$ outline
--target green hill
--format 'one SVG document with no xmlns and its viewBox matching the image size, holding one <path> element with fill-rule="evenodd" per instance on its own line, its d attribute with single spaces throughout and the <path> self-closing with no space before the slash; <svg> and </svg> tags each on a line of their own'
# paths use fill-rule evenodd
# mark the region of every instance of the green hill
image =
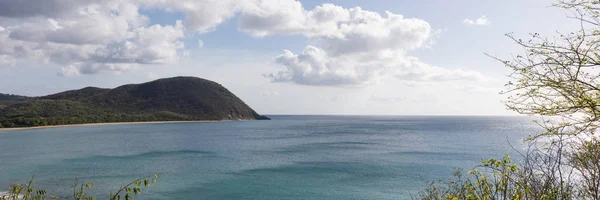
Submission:
<svg viewBox="0 0 600 200">
<path fill-rule="evenodd" d="M 6 94 L 0 93 L 0 108 L 1 108 L 8 105 L 20 102 L 28 98 L 29 97 L 23 96 L 8 94 Z"/>
<path fill-rule="evenodd" d="M 269 119 L 258 114 L 235 95 L 219 84 L 208 80 L 192 77 L 176 77 L 157 80 L 141 84 L 124 85 L 113 89 L 107 89 L 88 87 L 82 89 L 63 92 L 46 96 L 31 98 L 24 97 L 12 99 L 10 103 L 4 104 L 4 107 L 0 107 L 0 127 L 21 127 L 89 123 L 124 122 L 153 121 L 200 120 L 240 120 Z"/>
</svg>

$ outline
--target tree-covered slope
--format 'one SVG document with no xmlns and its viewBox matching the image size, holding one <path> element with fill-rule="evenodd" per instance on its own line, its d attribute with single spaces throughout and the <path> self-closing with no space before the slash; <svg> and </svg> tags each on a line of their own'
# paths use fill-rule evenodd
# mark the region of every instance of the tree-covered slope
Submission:
<svg viewBox="0 0 600 200">
<path fill-rule="evenodd" d="M 16 95 L 8 94 L 4 94 L 0 93 L 0 109 L 8 105 L 20 102 L 28 98 L 29 97 Z"/>
<path fill-rule="evenodd" d="M 192 77 L 176 77 L 156 80 L 149 83 L 124 85 L 113 89 L 107 89 L 88 87 L 78 90 L 73 90 L 36 98 L 24 99 L 0 109 L 0 121 L 1 127 L 21 127 L 51 125 L 87 123 L 147 121 L 198 120 L 236 120 L 269 119 L 258 114 L 235 95 L 219 84 L 208 80 Z"/>
</svg>

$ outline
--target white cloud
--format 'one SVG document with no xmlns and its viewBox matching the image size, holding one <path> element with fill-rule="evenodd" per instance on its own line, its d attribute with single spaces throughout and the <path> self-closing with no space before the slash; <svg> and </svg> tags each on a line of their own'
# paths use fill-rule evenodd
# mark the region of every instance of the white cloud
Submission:
<svg viewBox="0 0 600 200">
<path fill-rule="evenodd" d="M 430 43 L 434 32 L 426 21 L 414 18 L 406 18 L 401 15 L 388 12 L 383 15 L 357 7 L 353 8 L 345 8 L 331 4 L 325 4 L 318 6 L 311 10 L 304 9 L 299 1 L 260 0 L 256 3 L 242 9 L 239 19 L 239 29 L 252 35 L 258 37 L 273 35 L 303 35 L 309 38 L 313 44 L 306 47 L 302 53 L 296 54 L 286 49 L 275 61 L 286 69 L 264 75 L 274 82 L 288 82 L 302 85 L 325 86 L 363 86 L 378 82 L 382 78 L 388 76 L 424 81 L 438 81 L 477 80 L 483 78 L 481 74 L 474 72 L 462 70 L 447 70 L 443 68 L 429 66 L 411 57 L 406 56 L 406 52 L 416 49 L 425 47 Z"/>
<path fill-rule="evenodd" d="M 187 30 L 200 32 L 201 33 L 212 31 L 220 24 L 226 20 L 232 17 L 241 9 L 249 4 L 253 4 L 254 0 L 196 0 L 192 1 L 170 0 L 133 0 L 138 2 L 142 5 L 149 8 L 156 8 L 168 11 L 176 11 L 181 12 L 185 15 L 184 24 Z"/>
<path fill-rule="evenodd" d="M 139 6 L 131 2 L 119 1 L 78 1 L 57 10 L 58 13 L 49 13 L 46 9 L 57 7 L 53 4 L 69 4 L 65 1 L 51 0 L 45 2 L 47 8 L 32 8 L 21 14 L 15 13 L 14 18 L 21 23 L 11 24 L 0 33 L 0 41 L 4 44 L 0 48 L 0 57 L 9 57 L 15 59 L 35 59 L 45 62 L 52 62 L 64 66 L 59 74 L 63 76 L 69 76 L 81 74 L 91 74 L 106 71 L 122 72 L 130 70 L 140 65 L 172 63 L 178 59 L 178 50 L 183 49 L 183 43 L 179 41 L 184 35 L 184 27 L 180 21 L 172 25 L 157 25 L 147 26 L 147 17 L 138 13 Z M 7 11 L 6 14 L 10 17 L 12 12 Z M 73 70 L 79 70 L 75 74 Z M 22 8 L 13 8 L 18 10 Z"/>
<path fill-rule="evenodd" d="M 171 63 L 178 59 L 177 50 L 183 48 L 183 43 L 177 40 L 180 38 L 184 37 L 183 28 L 179 20 L 175 26 L 167 26 L 155 25 L 148 27 L 141 27 L 131 31 L 131 36 L 126 40 L 122 42 L 114 43 L 105 46 L 105 47 L 97 49 L 92 55 L 91 59 L 101 63 L 128 63 L 151 64 Z"/>
<path fill-rule="evenodd" d="M 261 37 L 278 33 L 283 34 L 303 34 L 304 24 L 306 19 L 305 12 L 300 2 L 292 0 L 285 0 L 281 1 L 275 0 L 256 0 L 254 4 L 250 4 L 243 8 L 238 20 L 239 28 L 242 31 L 247 32 L 254 36 Z"/>
<path fill-rule="evenodd" d="M 121 72 L 130 70 L 136 67 L 151 64 L 166 64 L 176 62 L 181 55 L 185 56 L 181 39 L 185 37 L 184 30 L 195 31 L 201 33 L 214 30 L 217 25 L 232 17 L 245 5 L 254 1 L 230 0 L 203 0 L 191 1 L 157 0 L 24 0 L 20 1 L 0 1 L 0 15 L 3 19 L 0 23 L 0 40 L 2 44 L 0 48 L 0 61 L 5 64 L 20 59 L 36 59 L 43 62 L 50 62 L 61 65 L 70 72 L 77 68 L 79 74 L 90 74 L 105 71 Z M 167 12 L 180 12 L 184 14 L 184 19 L 171 25 L 148 25 L 148 17 L 139 13 L 140 8 L 153 8 L 163 10 Z M 199 46 L 203 47 L 203 41 L 199 41 Z M 60 74 L 67 74 L 64 69 Z"/>
<path fill-rule="evenodd" d="M 487 25 L 491 23 L 485 15 L 482 16 L 478 18 L 473 20 L 471 19 L 465 19 L 464 18 L 463 23 L 471 25 Z"/>
<path fill-rule="evenodd" d="M 265 76 L 274 82 L 288 82 L 302 85 L 325 86 L 364 86 L 379 82 L 380 79 L 386 77 L 394 77 L 401 80 L 410 81 L 432 82 L 449 81 L 481 81 L 487 79 L 485 76 L 477 72 L 460 69 L 448 69 L 432 66 L 422 62 L 418 58 L 407 56 L 402 53 L 394 52 L 367 52 L 360 54 L 338 55 L 332 56 L 322 49 L 313 46 L 309 46 L 300 54 L 295 54 L 287 49 L 284 53 L 277 57 L 276 62 L 286 68 L 275 73 L 266 74 Z"/>
<path fill-rule="evenodd" d="M 52 30 L 55 31 L 60 30 L 58 29 L 62 29 L 65 27 L 60 26 L 57 21 L 52 19 L 48 19 L 48 21 L 52 26 Z"/>
<path fill-rule="evenodd" d="M 147 17 L 139 14 L 137 6 L 129 3 L 121 3 L 115 6 L 103 5 L 83 7 L 77 13 L 65 18 L 53 18 L 39 17 L 23 19 L 21 24 L 14 27 L 11 31 L 10 37 L 17 40 L 40 43 L 49 42 L 64 44 L 83 45 L 104 45 L 111 42 L 126 39 L 129 35 L 131 30 L 142 26 L 147 23 Z M 118 12 L 118 15 L 113 13 Z"/>
<path fill-rule="evenodd" d="M 396 72 L 394 76 L 398 79 L 402 80 L 415 81 L 433 82 L 450 81 L 483 81 L 489 79 L 481 73 L 474 71 L 470 71 L 462 69 L 448 69 L 429 65 L 420 61 L 416 58 L 410 57 L 405 60 L 399 61 L 396 63 L 403 63 L 400 69 Z"/>
<path fill-rule="evenodd" d="M 358 7 L 348 9 L 331 4 L 324 4 L 311 10 L 305 10 L 300 2 L 288 0 L 289 1 L 263 0 L 256 4 L 242 10 L 239 20 L 239 26 L 240 30 L 260 37 L 269 35 L 282 34 L 286 35 L 299 34 L 305 35 L 320 44 L 331 54 L 340 54 L 370 51 L 378 51 L 384 49 L 394 49 L 409 50 L 421 47 L 430 39 L 431 29 L 428 23 L 420 19 L 408 18 L 389 12 L 383 17 L 379 13 L 364 10 Z"/>
<path fill-rule="evenodd" d="M 313 46 L 307 46 L 301 54 L 297 55 L 292 52 L 287 50 L 282 54 L 277 57 L 276 62 L 286 67 L 284 70 L 266 75 L 270 79 L 274 82 L 290 82 L 303 85 L 349 86 L 360 86 L 369 84 L 375 82 L 377 78 L 385 72 L 385 66 L 378 66 L 379 62 L 372 65 L 364 64 L 357 61 L 355 56 L 331 57 L 323 50 Z"/>
<path fill-rule="evenodd" d="M 220 24 L 239 13 L 238 29 L 255 37 L 264 37 L 272 35 L 305 35 L 311 43 L 302 53 L 296 54 L 286 50 L 275 61 L 285 69 L 265 75 L 274 82 L 287 82 L 304 85 L 347 86 L 360 86 L 374 83 L 384 77 L 393 77 L 410 80 L 431 81 L 481 80 L 483 76 L 479 73 L 457 69 L 452 70 L 431 66 L 406 55 L 409 51 L 425 47 L 430 43 L 435 32 L 426 21 L 388 12 L 382 14 L 357 7 L 347 8 L 327 3 L 308 10 L 303 7 L 301 2 L 294 0 L 200 0 L 193 1 L 158 0 L 23 0 L 19 1 L 0 1 L 0 53 L 0 63 L 13 63 L 19 59 L 31 59 L 62 65 L 61 75 L 93 74 L 105 71 L 120 72 L 128 71 L 145 65 L 174 63 L 181 57 L 189 56 L 189 50 L 185 50 L 182 40 L 187 32 L 202 33 L 212 31 Z M 143 8 L 182 13 L 185 18 L 170 25 L 150 25 L 148 17 L 138 12 Z M 484 16 L 472 23 L 490 23 Z M 204 41 L 198 39 L 198 48 L 204 47 Z"/>
<path fill-rule="evenodd" d="M 62 67 L 61 71 L 58 73 L 57 74 L 58 76 L 67 77 L 76 76 L 80 75 L 79 70 L 79 69 L 74 66 L 70 65 L 68 66 Z"/>
</svg>

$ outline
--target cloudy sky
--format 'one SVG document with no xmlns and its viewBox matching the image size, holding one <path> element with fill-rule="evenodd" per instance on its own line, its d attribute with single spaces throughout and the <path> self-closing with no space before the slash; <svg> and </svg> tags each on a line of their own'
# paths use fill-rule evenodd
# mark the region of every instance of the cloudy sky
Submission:
<svg viewBox="0 0 600 200">
<path fill-rule="evenodd" d="M 484 53 L 506 58 L 521 52 L 519 47 L 502 35 L 509 32 L 525 37 L 532 32 L 550 36 L 556 35 L 555 31 L 567 31 L 578 24 L 566 18 L 569 13 L 550 6 L 554 1 L 430 0 L 418 1 L 404 0 L 179 0 L 0 0 L 0 93 L 6 93 L 37 96 L 89 86 L 110 88 L 124 84 L 144 82 L 160 78 L 178 76 L 195 76 L 219 82 L 236 94 L 259 112 L 266 114 L 362 114 L 385 115 L 510 115 L 501 102 L 504 97 L 498 94 L 508 80 L 506 76 L 509 72 L 504 66 L 487 57 Z"/>
</svg>

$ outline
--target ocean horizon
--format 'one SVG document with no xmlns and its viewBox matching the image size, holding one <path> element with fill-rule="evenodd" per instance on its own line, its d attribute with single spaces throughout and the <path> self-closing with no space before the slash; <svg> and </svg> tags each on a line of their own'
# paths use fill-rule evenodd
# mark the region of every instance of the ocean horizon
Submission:
<svg viewBox="0 0 600 200">
<path fill-rule="evenodd" d="M 516 116 L 461 116 L 335 115 L 268 115 L 273 120 L 265 121 L 230 121 L 218 123 L 182 123 L 120 124 L 89 126 L 81 126 L 5 131 L 0 132 L 0 188 L 8 188 L 11 183 L 25 182 L 34 175 L 36 187 L 48 189 L 48 193 L 66 197 L 75 176 L 81 181 L 94 183 L 94 188 L 88 191 L 100 198 L 135 178 L 157 173 L 161 175 L 157 183 L 146 189 L 138 199 L 409 199 L 415 196 L 428 182 L 450 178 L 455 168 L 470 169 L 484 159 L 517 153 L 525 137 L 539 130 L 530 117 Z"/>
</svg>

